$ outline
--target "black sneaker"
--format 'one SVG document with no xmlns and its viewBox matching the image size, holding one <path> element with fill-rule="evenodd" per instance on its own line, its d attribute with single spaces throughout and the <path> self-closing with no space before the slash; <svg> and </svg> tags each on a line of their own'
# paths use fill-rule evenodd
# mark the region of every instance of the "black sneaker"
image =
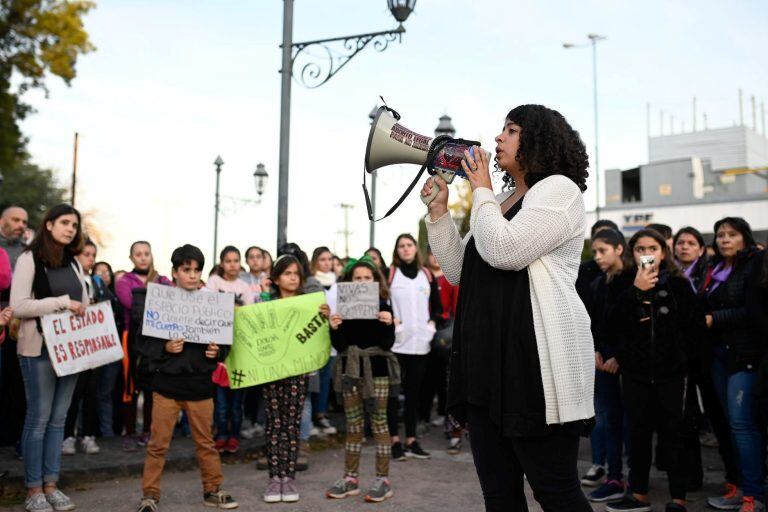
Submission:
<svg viewBox="0 0 768 512">
<path fill-rule="evenodd" d="M 580 481 L 582 485 L 590 487 L 597 487 L 601 485 L 606 475 L 606 472 L 603 466 L 594 464 L 588 471 L 585 475 L 581 477 Z"/>
<path fill-rule="evenodd" d="M 680 504 L 674 502 L 670 502 L 666 504 L 665 508 L 665 512 L 687 512 L 687 508 L 684 506 Z"/>
<path fill-rule="evenodd" d="M 427 452 L 422 449 L 417 441 L 414 441 L 410 444 L 405 446 L 405 456 L 420 459 L 431 459 L 431 454 Z"/>
<path fill-rule="evenodd" d="M 617 502 L 607 504 L 605 508 L 606 512 L 653 512 L 650 503 L 639 501 L 630 494 L 627 494 L 623 499 Z"/>
<path fill-rule="evenodd" d="M 397 461 L 405 461 L 406 459 L 405 452 L 404 452 L 402 443 L 397 442 L 392 444 L 391 451 L 391 459 Z"/>
</svg>

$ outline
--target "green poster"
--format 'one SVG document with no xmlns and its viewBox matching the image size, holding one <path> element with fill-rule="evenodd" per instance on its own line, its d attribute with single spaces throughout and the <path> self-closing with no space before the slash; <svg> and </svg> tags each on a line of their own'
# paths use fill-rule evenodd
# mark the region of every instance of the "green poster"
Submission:
<svg viewBox="0 0 768 512">
<path fill-rule="evenodd" d="M 319 312 L 319 306 L 326 302 L 325 293 L 317 292 L 311 294 L 245 306 L 236 309 L 234 320 L 234 341 L 226 365 L 231 387 L 237 389 L 257 385 L 311 372 L 322 368 L 328 361 L 330 354 L 330 337 L 327 319 Z"/>
</svg>

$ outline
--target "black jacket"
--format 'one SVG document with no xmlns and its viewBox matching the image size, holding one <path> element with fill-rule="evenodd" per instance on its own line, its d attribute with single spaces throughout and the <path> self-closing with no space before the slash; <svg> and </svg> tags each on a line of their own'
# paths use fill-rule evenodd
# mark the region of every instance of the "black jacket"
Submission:
<svg viewBox="0 0 768 512">
<path fill-rule="evenodd" d="M 697 307 L 696 297 L 688 280 L 684 277 L 672 276 L 663 271 L 656 286 L 652 289 L 644 292 L 632 285 L 627 288 L 617 297 L 617 301 L 610 312 L 610 329 L 611 339 L 616 341 L 616 356 L 621 369 L 622 375 L 646 382 L 665 381 L 688 375 L 688 364 L 697 349 L 696 345 L 702 331 L 704 319 Z"/>
<path fill-rule="evenodd" d="M 588 291 L 590 300 L 585 302 L 591 319 L 591 326 L 595 347 L 595 351 L 600 353 L 605 361 L 615 356 L 616 343 L 611 330 L 611 312 L 619 297 L 629 288 L 633 286 L 633 277 L 627 273 L 622 273 L 617 275 L 608 283 L 606 273 L 598 277 L 591 283 Z"/>
<path fill-rule="evenodd" d="M 765 336 L 760 336 L 754 322 L 749 321 L 747 302 L 748 291 L 757 275 L 755 266 L 762 263 L 755 250 L 748 250 L 738 257 L 729 278 L 712 291 L 714 282 L 710 276 L 710 269 L 701 294 L 705 314 L 712 314 L 713 324 L 709 332 L 711 344 L 723 346 L 727 352 L 727 369 L 730 374 L 742 371 L 755 371 L 765 351 L 766 340 Z"/>
</svg>

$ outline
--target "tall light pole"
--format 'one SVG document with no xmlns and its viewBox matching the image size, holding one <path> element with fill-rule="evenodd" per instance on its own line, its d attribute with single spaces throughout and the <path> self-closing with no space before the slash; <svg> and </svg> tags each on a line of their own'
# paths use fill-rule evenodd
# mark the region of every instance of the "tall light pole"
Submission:
<svg viewBox="0 0 768 512">
<path fill-rule="evenodd" d="M 293 43 L 293 0 L 284 0 L 281 79 L 281 108 L 279 162 L 277 248 L 287 243 L 287 231 L 290 121 L 291 79 L 294 75 L 293 69 L 298 57 L 312 58 L 305 49 L 315 46 L 321 46 L 327 55 L 327 61 L 319 63 L 312 61 L 300 67 L 298 77 L 301 83 L 309 88 L 315 88 L 324 84 L 340 70 L 356 55 L 370 44 L 376 51 L 383 52 L 391 42 L 401 41 L 405 29 L 402 25 L 413 11 L 417 0 L 387 0 L 388 8 L 400 25 L 394 30 Z M 329 47 L 333 43 L 338 43 L 340 48 L 335 52 Z"/>
<path fill-rule="evenodd" d="M 579 48 L 588 46 L 592 46 L 593 74 L 593 94 L 594 116 L 595 146 L 594 156 L 595 166 L 596 207 L 595 206 L 596 219 L 600 219 L 600 182 L 599 159 L 599 149 L 598 110 L 597 64 L 597 55 L 596 50 L 598 42 L 606 39 L 606 37 L 593 33 L 589 33 L 586 38 L 590 39 L 590 43 L 580 45 L 569 43 L 563 43 L 563 47 L 567 49 L 574 48 Z"/>
<path fill-rule="evenodd" d="M 220 207 L 220 180 L 221 168 L 224 162 L 220 156 L 218 156 L 214 162 L 216 169 L 215 207 L 214 231 L 213 246 L 213 255 L 214 261 L 217 257 L 218 228 L 218 223 Z"/>
<path fill-rule="evenodd" d="M 349 237 L 352 233 L 349 229 L 349 210 L 355 207 L 353 206 L 355 205 L 344 203 L 337 205 L 344 210 L 344 230 L 339 232 L 344 236 L 345 244 L 345 257 L 349 258 Z"/>
<path fill-rule="evenodd" d="M 371 204 L 372 220 L 370 221 L 369 234 L 369 247 L 375 247 L 375 236 L 376 202 L 376 191 L 377 173 L 375 169 L 371 174 Z M 368 116 L 370 120 L 371 125 L 379 108 L 375 105 Z"/>
</svg>

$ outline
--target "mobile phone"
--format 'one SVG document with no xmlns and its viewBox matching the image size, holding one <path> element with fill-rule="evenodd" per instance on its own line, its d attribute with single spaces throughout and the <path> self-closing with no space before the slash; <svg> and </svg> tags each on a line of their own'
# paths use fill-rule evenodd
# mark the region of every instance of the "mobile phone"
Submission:
<svg viewBox="0 0 768 512">
<path fill-rule="evenodd" d="M 642 255 L 640 258 L 641 263 L 641 267 L 644 269 L 648 267 L 651 267 L 655 265 L 655 257 L 652 255 Z"/>
</svg>

